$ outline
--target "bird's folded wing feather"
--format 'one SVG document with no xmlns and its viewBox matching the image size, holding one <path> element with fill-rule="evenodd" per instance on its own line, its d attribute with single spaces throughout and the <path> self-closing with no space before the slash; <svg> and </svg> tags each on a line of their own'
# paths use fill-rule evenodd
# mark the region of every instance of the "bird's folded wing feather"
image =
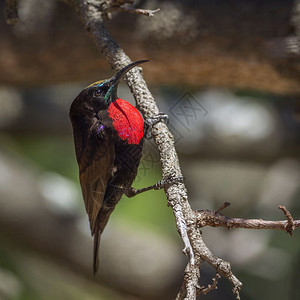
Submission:
<svg viewBox="0 0 300 300">
<path fill-rule="evenodd" d="M 115 154 L 114 144 L 109 142 L 107 139 L 103 139 L 97 143 L 90 143 L 88 141 L 82 153 L 80 161 L 81 168 L 80 169 L 80 183 L 87 213 L 88 213 L 92 234 L 95 234 L 96 220 L 99 212 L 102 206 L 105 193 L 108 181 L 111 176 Z"/>
</svg>

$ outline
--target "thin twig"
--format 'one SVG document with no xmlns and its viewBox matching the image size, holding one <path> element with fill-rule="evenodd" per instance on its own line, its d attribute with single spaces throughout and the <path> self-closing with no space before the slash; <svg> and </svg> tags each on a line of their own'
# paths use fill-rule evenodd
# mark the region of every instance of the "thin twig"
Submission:
<svg viewBox="0 0 300 300">
<path fill-rule="evenodd" d="M 205 294 L 203 295 L 205 295 L 213 290 L 217 289 L 218 287 L 217 288 L 218 281 L 221 277 L 220 274 L 217 273 L 215 277 L 213 278 L 212 279 L 212 284 L 210 284 L 206 287 L 200 287 L 198 293 L 197 291 L 197 295 Z"/>
<path fill-rule="evenodd" d="M 125 12 L 127 13 L 143 15 L 151 17 L 153 17 L 157 11 L 158 12 L 160 10 L 159 8 L 155 10 L 143 9 L 138 9 L 131 6 L 117 6 L 115 7 L 113 6 L 108 10 L 113 11 Z"/>
<path fill-rule="evenodd" d="M 228 207 L 229 205 L 230 207 L 230 203 L 229 202 L 225 202 L 220 208 L 215 211 L 215 213 L 218 213 L 222 210 Z"/>
<path fill-rule="evenodd" d="M 282 210 L 287 219 L 287 223 L 285 227 L 285 231 L 288 232 L 292 237 L 292 233 L 295 228 L 300 226 L 300 221 L 297 227 L 297 222 L 295 222 L 291 214 L 286 208 L 287 207 L 279 205 L 279 209 Z"/>
<path fill-rule="evenodd" d="M 226 227 L 229 229 L 235 228 L 256 229 L 275 229 L 282 230 L 290 234 L 291 234 L 294 229 L 300 227 L 300 220 L 294 221 L 289 211 L 283 206 L 278 206 L 284 213 L 287 218 L 287 221 L 271 221 L 260 219 L 250 219 L 234 218 L 228 217 L 214 211 L 208 210 L 200 210 L 196 212 L 197 218 L 197 223 L 199 227 L 209 226 L 214 227 Z"/>
</svg>

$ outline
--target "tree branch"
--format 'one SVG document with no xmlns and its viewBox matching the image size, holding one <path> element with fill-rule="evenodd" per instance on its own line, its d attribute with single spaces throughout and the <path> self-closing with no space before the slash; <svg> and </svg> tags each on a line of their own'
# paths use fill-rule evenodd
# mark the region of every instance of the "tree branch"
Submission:
<svg viewBox="0 0 300 300">
<path fill-rule="evenodd" d="M 207 261 L 214 269 L 232 282 L 238 300 L 239 298 L 239 291 L 242 284 L 233 274 L 230 268 L 230 264 L 213 255 L 204 242 L 200 231 L 196 224 L 196 216 L 188 201 L 187 191 L 183 183 L 176 183 L 171 186 L 164 189 L 168 200 L 168 205 L 172 208 L 175 218 L 178 231 L 184 243 L 184 248 L 183 252 L 188 256 L 189 260 L 185 273 L 184 286 L 176 299 L 187 299 L 191 300 L 196 299 L 200 274 L 200 265 L 203 260 Z M 130 63 L 131 61 L 120 46 L 115 42 L 107 30 L 104 21 L 107 11 L 100 10 L 106 5 L 99 6 L 99 2 L 95 0 L 64 0 L 64 2 L 71 4 L 76 10 L 95 43 L 100 51 L 110 63 L 112 67 L 118 70 Z M 159 150 L 163 179 L 183 177 L 178 158 L 174 145 L 174 138 L 164 123 L 161 122 L 154 125 L 152 129 L 152 136 Z M 149 90 L 145 81 L 142 76 L 141 68 L 135 68 L 125 75 L 126 82 L 135 98 L 137 106 L 145 118 L 150 118 L 158 114 L 159 110 L 150 91 Z"/>
<path fill-rule="evenodd" d="M 284 213 L 288 221 L 270 221 L 259 219 L 251 219 L 233 218 L 227 217 L 219 213 L 220 210 L 228 206 L 229 204 L 227 201 L 221 208 L 216 211 L 206 210 L 202 210 L 196 211 L 197 219 L 197 223 L 199 227 L 209 226 L 214 227 L 226 227 L 229 229 L 235 228 L 256 229 L 277 229 L 282 230 L 292 235 L 292 231 L 296 228 L 300 227 L 300 220 L 294 221 L 289 211 L 283 206 L 278 206 Z"/>
</svg>

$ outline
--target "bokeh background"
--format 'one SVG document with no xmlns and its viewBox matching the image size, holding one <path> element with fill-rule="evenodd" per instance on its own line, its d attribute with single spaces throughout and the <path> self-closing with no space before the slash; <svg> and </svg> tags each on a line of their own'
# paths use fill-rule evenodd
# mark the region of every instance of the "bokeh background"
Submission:
<svg viewBox="0 0 300 300">
<path fill-rule="evenodd" d="M 176 231 L 174 220 L 162 191 L 152 191 L 130 199 L 124 197 L 118 205 L 102 237 L 99 274 L 94 278 L 92 274 L 92 240 L 78 182 L 78 174 L 68 113 L 71 102 L 84 87 L 94 81 L 112 76 L 113 72 L 87 35 L 74 11 L 60 1 L 22 0 L 19 5 L 20 23 L 11 27 L 4 22 L 4 0 L 0 4 L 0 146 L 0 299 L 18 300 L 63 299 L 174 299 L 181 284 L 186 258 L 181 252 L 183 245 Z M 284 219 L 282 212 L 277 208 L 279 204 L 285 205 L 296 219 L 300 219 L 300 87 L 299 83 L 300 73 L 300 6 L 299 1 L 219 1 L 138 1 L 139 7 L 161 8 L 154 18 L 114 13 L 108 25 L 113 35 L 133 60 L 152 59 L 150 63 L 144 65 L 144 75 L 158 102 L 160 110 L 168 114 L 193 209 L 218 209 L 226 200 L 232 204 L 223 212 L 229 216 L 275 220 Z M 230 230 L 219 228 L 203 228 L 204 240 L 215 254 L 231 262 L 233 271 L 243 283 L 241 299 L 300 299 L 300 234 L 296 231 L 292 238 L 283 232 L 271 231 Z M 147 140 L 143 158 L 134 187 L 141 187 L 155 183 L 161 176 L 158 154 L 152 141 Z M 233 299 L 230 283 L 222 279 L 219 288 L 200 299 Z M 201 271 L 201 284 L 209 284 L 215 273 L 205 263 Z M 135 103 L 124 83 L 119 90 L 119 96 Z"/>
</svg>

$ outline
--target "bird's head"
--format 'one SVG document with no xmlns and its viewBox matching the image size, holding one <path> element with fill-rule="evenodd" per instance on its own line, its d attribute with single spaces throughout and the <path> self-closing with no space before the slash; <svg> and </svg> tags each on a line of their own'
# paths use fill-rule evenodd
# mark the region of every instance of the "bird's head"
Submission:
<svg viewBox="0 0 300 300">
<path fill-rule="evenodd" d="M 81 104 L 83 104 L 82 102 L 90 107 L 96 110 L 104 109 L 108 108 L 111 103 L 117 99 L 117 89 L 120 81 L 123 76 L 129 71 L 136 66 L 146 62 L 149 60 L 141 60 L 129 64 L 116 73 L 112 78 L 100 81 L 95 82 L 90 85 L 83 90 L 78 96 L 81 100 Z"/>
<path fill-rule="evenodd" d="M 128 102 L 117 97 L 117 91 L 118 85 L 122 77 L 130 70 L 136 66 L 148 61 L 149 60 L 140 60 L 132 63 L 126 66 L 119 71 L 110 79 L 95 82 L 84 89 L 76 98 L 71 105 L 69 115 L 74 128 L 83 128 L 85 123 L 88 127 L 95 116 L 99 119 L 99 111 L 107 111 L 108 118 L 110 118 L 117 133 L 122 140 L 126 140 L 130 143 L 138 144 L 143 136 L 143 128 L 144 126 L 143 119 L 137 109 Z"/>
</svg>

